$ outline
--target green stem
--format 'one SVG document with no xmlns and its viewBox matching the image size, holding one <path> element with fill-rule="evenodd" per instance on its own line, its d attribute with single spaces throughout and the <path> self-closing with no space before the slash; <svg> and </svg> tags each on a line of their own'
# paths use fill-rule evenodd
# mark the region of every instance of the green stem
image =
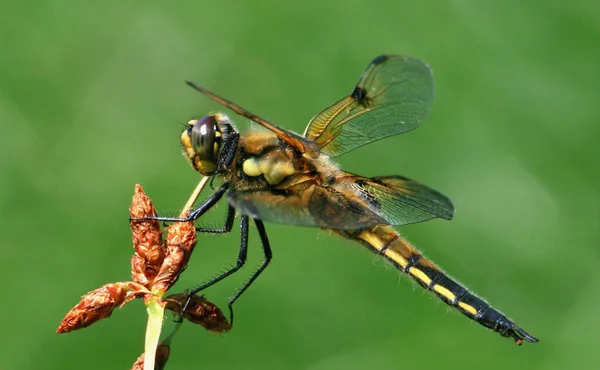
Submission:
<svg viewBox="0 0 600 370">
<path fill-rule="evenodd" d="M 156 352 L 162 327 L 164 312 L 164 305 L 158 302 L 159 297 L 152 297 L 147 304 L 148 319 L 146 332 L 145 343 L 144 370 L 154 370 L 155 366 L 155 360 Z"/>
</svg>

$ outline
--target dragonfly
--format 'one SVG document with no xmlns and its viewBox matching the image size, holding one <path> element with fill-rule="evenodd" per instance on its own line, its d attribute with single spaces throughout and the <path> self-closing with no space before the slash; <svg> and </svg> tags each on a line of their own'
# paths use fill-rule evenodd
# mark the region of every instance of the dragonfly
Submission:
<svg viewBox="0 0 600 370">
<path fill-rule="evenodd" d="M 262 127 L 240 134 L 233 121 L 222 112 L 189 121 L 180 138 L 184 155 L 196 171 L 212 180 L 219 179 L 220 184 L 209 197 L 185 217 L 153 217 L 161 221 L 196 221 L 225 197 L 228 207 L 224 225 L 216 228 L 196 227 L 197 232 L 217 234 L 231 232 L 236 214 L 240 214 L 241 241 L 236 265 L 190 292 L 190 297 L 238 271 L 246 262 L 250 221 L 256 226 L 264 254 L 264 261 L 242 287 L 230 299 L 228 305 L 233 322 L 233 304 L 269 265 L 272 253 L 264 222 L 269 222 L 321 228 L 358 243 L 386 259 L 399 270 L 407 274 L 420 285 L 469 318 L 505 337 L 511 338 L 518 344 L 539 341 L 509 318 L 450 277 L 401 236 L 392 226 L 411 224 L 438 218 L 449 220 L 453 218 L 454 206 L 447 197 L 427 186 L 402 176 L 365 177 L 341 170 L 332 159 L 370 143 L 417 128 L 428 116 L 434 97 L 434 83 L 431 68 L 419 59 L 402 55 L 382 55 L 371 61 L 350 94 L 326 108 L 311 119 L 303 135 L 284 129 L 224 98 L 188 80 L 189 86 L 239 115 L 249 119 Z"/>
</svg>

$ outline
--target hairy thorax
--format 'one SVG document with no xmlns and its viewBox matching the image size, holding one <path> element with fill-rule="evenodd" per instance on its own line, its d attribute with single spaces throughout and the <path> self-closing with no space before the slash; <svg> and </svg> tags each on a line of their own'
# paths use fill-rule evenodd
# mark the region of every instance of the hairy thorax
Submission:
<svg viewBox="0 0 600 370">
<path fill-rule="evenodd" d="M 241 137 L 235 158 L 229 170 L 223 174 L 226 181 L 232 182 L 234 188 L 241 189 L 263 189 L 267 188 L 284 189 L 308 180 L 315 181 L 319 183 L 326 182 L 326 178 L 335 168 L 324 155 L 315 160 L 305 156 L 294 148 L 281 141 L 276 135 L 262 131 L 250 131 Z"/>
</svg>

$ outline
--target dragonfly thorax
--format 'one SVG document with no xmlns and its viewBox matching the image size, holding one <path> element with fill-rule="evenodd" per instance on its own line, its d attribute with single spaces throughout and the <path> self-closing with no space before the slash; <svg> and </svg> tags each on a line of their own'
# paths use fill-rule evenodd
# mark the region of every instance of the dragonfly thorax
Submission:
<svg viewBox="0 0 600 370">
<path fill-rule="evenodd" d="M 243 154 L 240 161 L 241 169 L 246 176 L 252 178 L 263 178 L 267 185 L 275 185 L 279 184 L 289 176 L 301 171 L 302 164 L 298 164 L 301 160 L 301 156 L 288 146 L 283 143 L 274 135 L 265 131 L 251 131 L 245 134 L 241 145 Z"/>
<path fill-rule="evenodd" d="M 243 163 L 242 169 L 247 176 L 254 177 L 263 175 L 268 184 L 272 185 L 276 185 L 282 182 L 287 177 L 295 173 L 296 171 L 293 165 L 286 156 L 283 155 L 278 151 L 272 153 L 276 155 L 271 155 L 260 157 L 253 157 L 246 159 Z"/>
</svg>

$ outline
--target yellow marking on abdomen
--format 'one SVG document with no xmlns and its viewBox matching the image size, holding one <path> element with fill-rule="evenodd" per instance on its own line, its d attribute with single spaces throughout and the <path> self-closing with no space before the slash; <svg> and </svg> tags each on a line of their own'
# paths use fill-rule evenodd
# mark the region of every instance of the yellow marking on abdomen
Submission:
<svg viewBox="0 0 600 370">
<path fill-rule="evenodd" d="M 448 299 L 451 302 L 453 302 L 456 297 L 451 291 L 444 287 L 438 284 L 435 284 L 433 288 L 434 291 Z"/>
<path fill-rule="evenodd" d="M 383 234 L 378 234 L 372 231 L 366 231 L 361 233 L 358 237 L 366 242 L 374 249 L 380 254 L 385 247 L 383 254 L 391 260 L 395 262 L 403 268 L 407 266 L 408 262 L 398 251 L 394 249 L 394 244 L 399 240 L 396 234 L 392 234 L 394 238 L 386 238 L 387 235 Z M 388 245 L 389 242 L 392 245 Z"/>
<path fill-rule="evenodd" d="M 464 310 L 465 311 L 473 315 L 474 317 L 477 313 L 477 311 L 474 307 L 463 302 L 458 302 L 458 306 Z"/>
<path fill-rule="evenodd" d="M 367 231 L 360 234 L 359 237 L 361 239 L 368 243 L 371 246 L 378 251 L 381 251 L 385 244 L 383 240 L 382 239 L 377 237 L 377 235 L 371 232 Z"/>
<path fill-rule="evenodd" d="M 388 248 L 385 252 L 384 254 L 403 268 L 404 268 L 408 265 L 408 261 L 401 255 L 395 250 L 391 248 Z"/>
<path fill-rule="evenodd" d="M 428 276 L 422 271 L 414 267 L 410 267 L 408 271 L 411 274 L 418 279 L 422 281 L 425 285 L 429 286 L 431 282 L 432 281 L 430 277 Z"/>
</svg>

